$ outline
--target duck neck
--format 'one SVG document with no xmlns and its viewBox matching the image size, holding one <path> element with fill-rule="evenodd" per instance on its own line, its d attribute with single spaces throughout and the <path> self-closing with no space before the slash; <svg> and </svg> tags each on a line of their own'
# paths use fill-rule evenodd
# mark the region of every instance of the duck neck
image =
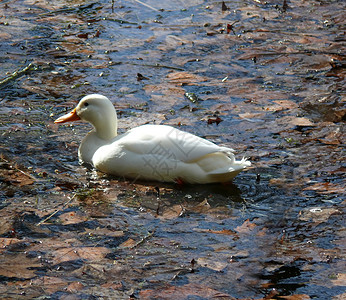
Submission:
<svg viewBox="0 0 346 300">
<path fill-rule="evenodd" d="M 115 113 L 108 112 L 108 115 L 99 115 L 96 122 L 93 123 L 94 128 L 97 135 L 100 139 L 106 140 L 110 140 L 117 136 L 117 117 L 115 111 L 113 112 Z"/>
</svg>

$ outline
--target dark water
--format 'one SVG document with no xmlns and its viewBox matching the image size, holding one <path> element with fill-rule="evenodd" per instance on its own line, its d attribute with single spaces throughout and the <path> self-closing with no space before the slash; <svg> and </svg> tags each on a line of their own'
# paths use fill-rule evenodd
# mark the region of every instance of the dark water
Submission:
<svg viewBox="0 0 346 300">
<path fill-rule="evenodd" d="M 341 299 L 345 294 L 343 217 L 344 211 L 345 135 L 344 74 L 343 1 L 245 1 L 225 2 L 229 10 L 222 11 L 220 1 L 145 1 L 151 8 L 135 1 L 62 1 L 53 4 L 47 1 L 6 1 L 1 3 L 0 37 L 1 65 L 0 102 L 1 153 L 0 236 L 0 290 L 6 299 L 29 299 L 42 297 L 58 299 L 73 295 L 76 299 L 98 298 L 115 299 L 141 298 L 146 299 L 209 299 L 216 297 L 257 298 L 286 296 L 325 299 Z M 129 181 L 122 178 L 111 178 L 78 165 L 77 151 L 80 140 L 90 129 L 86 124 L 59 126 L 53 124 L 54 119 L 72 108 L 83 95 L 96 92 L 107 95 L 118 109 L 120 133 L 144 123 L 169 124 L 235 149 L 238 157 L 247 156 L 254 165 L 228 185 L 187 186 Z M 194 93 L 199 98 L 196 104 L 185 97 L 184 93 Z M 222 118 L 221 124 L 208 124 L 208 119 Z"/>
</svg>

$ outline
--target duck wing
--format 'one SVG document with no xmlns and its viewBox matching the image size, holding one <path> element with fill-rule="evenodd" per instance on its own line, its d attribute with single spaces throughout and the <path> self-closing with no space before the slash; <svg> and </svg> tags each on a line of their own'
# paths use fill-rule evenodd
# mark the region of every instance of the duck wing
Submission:
<svg viewBox="0 0 346 300">
<path fill-rule="evenodd" d="M 120 136 L 119 135 L 118 144 L 122 146 L 124 150 L 143 155 L 149 154 L 169 157 L 183 162 L 190 163 L 198 160 L 202 157 L 212 153 L 217 153 L 222 152 L 233 157 L 233 149 L 226 147 L 221 147 L 211 142 L 187 132 L 182 131 L 170 126 L 164 125 L 144 125 L 135 128 Z"/>
</svg>

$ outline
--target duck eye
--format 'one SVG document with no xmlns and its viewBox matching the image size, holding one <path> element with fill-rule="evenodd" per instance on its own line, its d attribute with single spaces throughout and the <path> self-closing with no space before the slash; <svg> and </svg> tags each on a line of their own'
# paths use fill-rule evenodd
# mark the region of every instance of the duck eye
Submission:
<svg viewBox="0 0 346 300">
<path fill-rule="evenodd" d="M 84 105 L 86 107 L 90 104 L 87 102 L 85 102 Z"/>
</svg>

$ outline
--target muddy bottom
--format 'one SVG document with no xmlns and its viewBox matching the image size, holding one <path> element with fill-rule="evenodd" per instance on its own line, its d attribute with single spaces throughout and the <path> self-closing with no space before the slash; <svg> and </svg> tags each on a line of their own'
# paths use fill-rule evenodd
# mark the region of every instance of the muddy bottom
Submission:
<svg viewBox="0 0 346 300">
<path fill-rule="evenodd" d="M 0 104 L 1 151 L 0 168 L 0 292 L 3 299 L 318 299 L 345 299 L 345 233 L 344 228 L 345 192 L 345 76 L 344 1 L 199 1 L 76 1 L 18 1 L 1 2 L 0 37 Z M 120 134 L 142 124 L 167 124 L 236 150 L 236 158 L 247 157 L 253 165 L 237 176 L 232 183 L 195 186 L 139 181 L 112 177 L 79 165 L 77 151 L 81 139 L 92 127 L 83 122 L 59 126 L 52 122 L 59 116 L 71 110 L 85 94 L 100 93 L 110 98 L 118 112 Z"/>
</svg>

